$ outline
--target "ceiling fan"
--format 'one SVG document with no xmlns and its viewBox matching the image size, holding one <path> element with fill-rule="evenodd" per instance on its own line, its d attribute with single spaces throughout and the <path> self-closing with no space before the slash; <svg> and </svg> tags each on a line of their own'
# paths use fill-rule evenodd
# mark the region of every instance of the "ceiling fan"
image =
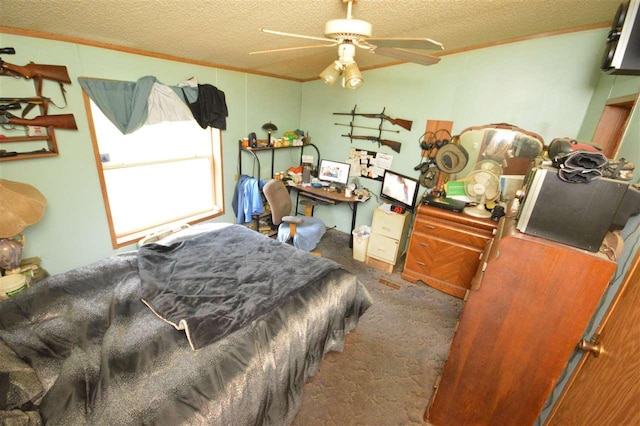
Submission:
<svg viewBox="0 0 640 426">
<path fill-rule="evenodd" d="M 326 42 L 324 44 L 266 50 L 253 52 L 249 54 L 257 54 L 279 52 L 293 50 L 338 46 L 338 59 L 326 68 L 319 76 L 330 86 L 334 86 L 339 77 L 343 74 L 342 87 L 354 89 L 360 86 L 364 81 L 355 61 L 356 47 L 364 49 L 368 52 L 423 65 L 431 65 L 439 62 L 440 58 L 428 55 L 408 49 L 429 50 L 443 50 L 442 44 L 427 38 L 372 38 L 372 25 L 368 22 L 352 18 L 352 5 L 356 0 L 342 0 L 348 6 L 346 19 L 338 19 L 330 20 L 325 24 L 324 37 L 317 37 L 264 29 L 260 31 L 271 34 Z"/>
</svg>

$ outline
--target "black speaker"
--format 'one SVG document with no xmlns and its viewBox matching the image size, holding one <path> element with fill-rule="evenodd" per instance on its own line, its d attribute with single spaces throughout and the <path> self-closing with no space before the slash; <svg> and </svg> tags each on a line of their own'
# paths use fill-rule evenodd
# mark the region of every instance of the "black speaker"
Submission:
<svg viewBox="0 0 640 426">
<path fill-rule="evenodd" d="M 635 216 L 640 214 L 640 186 L 637 185 L 629 186 L 621 202 L 609 230 L 622 230 L 631 216 Z"/>
<path fill-rule="evenodd" d="M 605 53 L 602 61 L 601 69 L 607 73 L 611 74 L 630 75 L 640 75 L 640 14 L 639 10 L 640 0 L 628 0 L 620 4 L 613 21 L 611 29 L 607 36 Z"/>
<path fill-rule="evenodd" d="M 570 183 L 559 179 L 556 169 L 548 167 L 533 168 L 527 181 L 526 193 L 517 213 L 517 229 L 522 232 L 594 252 L 599 250 L 602 242 L 611 225 L 628 188 L 628 182 L 601 177 L 588 183 Z"/>
</svg>

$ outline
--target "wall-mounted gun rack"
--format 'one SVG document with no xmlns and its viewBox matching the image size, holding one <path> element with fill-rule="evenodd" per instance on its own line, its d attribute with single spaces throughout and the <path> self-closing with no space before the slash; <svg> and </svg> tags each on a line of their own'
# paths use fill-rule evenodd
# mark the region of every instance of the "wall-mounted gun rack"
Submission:
<svg viewBox="0 0 640 426">
<path fill-rule="evenodd" d="M 15 126 L 25 126 L 26 134 L 22 136 L 7 136 L 0 133 L 0 144 L 38 142 L 46 142 L 46 147 L 35 151 L 16 151 L 0 148 L 0 162 L 58 156 L 59 152 L 54 129 L 78 130 L 75 121 L 73 114 L 48 115 L 49 104 L 55 105 L 51 99 L 43 96 L 42 92 L 43 80 L 49 80 L 58 82 L 65 104 L 62 108 L 66 107 L 66 97 L 63 85 L 72 83 L 65 66 L 30 63 L 24 66 L 14 65 L 0 59 L 0 76 L 8 76 L 33 80 L 36 93 L 36 97 L 6 97 L 0 98 L 0 130 L 13 130 Z M 40 115 L 33 118 L 25 118 L 28 113 L 37 106 Z M 15 54 L 15 48 L 0 48 L 0 54 Z M 22 110 L 20 118 L 8 111 Z"/>
<path fill-rule="evenodd" d="M 349 137 L 351 141 L 356 140 L 367 140 L 373 142 L 377 142 L 379 146 L 384 145 L 399 153 L 401 148 L 401 143 L 399 142 L 383 138 L 382 132 L 390 132 L 399 133 L 399 130 L 383 128 L 384 121 L 386 121 L 393 125 L 400 126 L 406 130 L 411 131 L 413 121 L 397 118 L 393 118 L 385 114 L 385 109 L 380 113 L 356 113 L 357 104 L 350 113 L 333 113 L 333 115 L 340 115 L 351 116 L 350 123 L 346 124 L 342 123 L 333 123 L 336 125 L 350 127 L 349 133 L 341 135 L 344 137 Z M 356 116 L 361 116 L 367 118 L 372 118 L 380 120 L 378 128 L 374 127 L 355 125 L 354 122 Z M 354 128 L 363 129 L 378 130 L 377 136 L 371 135 L 354 135 Z"/>
</svg>

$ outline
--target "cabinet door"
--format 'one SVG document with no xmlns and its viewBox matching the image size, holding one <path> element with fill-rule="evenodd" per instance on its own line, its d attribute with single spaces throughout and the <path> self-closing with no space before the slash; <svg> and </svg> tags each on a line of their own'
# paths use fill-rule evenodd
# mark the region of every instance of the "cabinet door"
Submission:
<svg viewBox="0 0 640 426">
<path fill-rule="evenodd" d="M 535 237 L 517 233 L 493 242 L 498 255 L 488 262 L 482 285 L 478 291 L 471 291 L 466 301 L 434 399 L 426 414 L 425 420 L 436 426 L 453 425 L 532 425 L 565 367 L 615 270 L 616 264 L 601 254 L 591 253 Z"/>
<path fill-rule="evenodd" d="M 620 293 L 612 303 L 603 325 L 599 329 L 600 341 L 603 349 L 599 356 L 588 355 L 582 366 L 571 380 L 547 424 L 553 426 L 588 424 L 611 425 L 640 425 L 640 344 L 640 308 L 640 253 L 638 253 L 627 277 Z"/>
<path fill-rule="evenodd" d="M 398 240 L 381 235 L 372 233 L 370 237 L 367 251 L 367 255 L 369 256 L 395 265 L 399 246 L 399 242 Z"/>
</svg>

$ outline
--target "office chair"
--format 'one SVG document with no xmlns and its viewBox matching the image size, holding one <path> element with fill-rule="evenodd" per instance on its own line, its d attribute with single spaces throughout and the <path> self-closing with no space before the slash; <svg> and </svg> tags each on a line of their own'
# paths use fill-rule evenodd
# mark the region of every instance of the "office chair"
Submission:
<svg viewBox="0 0 640 426">
<path fill-rule="evenodd" d="M 263 186 L 263 192 L 269 205 L 271 212 L 273 224 L 278 226 L 278 241 L 286 243 L 292 238 L 294 247 L 306 251 L 312 251 L 320 241 L 326 230 L 324 223 L 321 220 L 311 216 L 290 216 L 292 209 L 292 204 L 289 192 L 283 182 L 279 180 L 271 179 Z"/>
</svg>

